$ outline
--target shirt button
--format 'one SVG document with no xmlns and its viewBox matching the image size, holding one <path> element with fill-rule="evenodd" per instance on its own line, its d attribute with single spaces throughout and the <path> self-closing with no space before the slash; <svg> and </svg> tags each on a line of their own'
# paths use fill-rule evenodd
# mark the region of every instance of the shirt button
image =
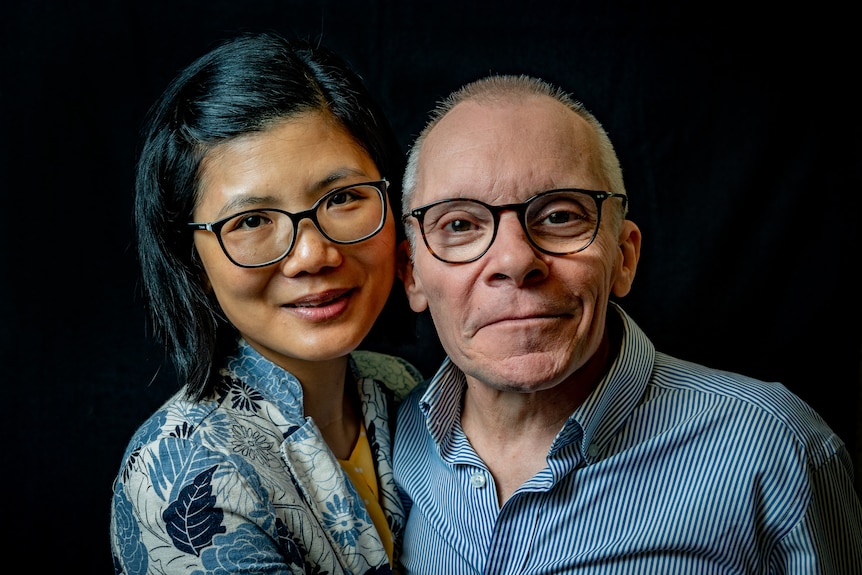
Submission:
<svg viewBox="0 0 862 575">
<path fill-rule="evenodd" d="M 486 479 L 484 475 L 480 472 L 476 472 L 471 475 L 470 480 L 472 486 L 477 489 L 482 488 L 486 485 Z"/>
</svg>

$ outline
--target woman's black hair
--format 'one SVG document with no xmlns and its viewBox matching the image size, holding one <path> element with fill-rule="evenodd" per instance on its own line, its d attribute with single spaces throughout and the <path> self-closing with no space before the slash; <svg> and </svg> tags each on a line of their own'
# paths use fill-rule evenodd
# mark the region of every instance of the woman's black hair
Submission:
<svg viewBox="0 0 862 575">
<path fill-rule="evenodd" d="M 225 41 L 181 71 L 151 108 L 145 122 L 143 145 L 136 171 L 135 219 L 144 294 L 156 336 L 163 341 L 181 380 L 186 383 L 188 398 L 201 399 L 209 394 L 222 359 L 235 348 L 238 335 L 203 282 L 203 272 L 194 250 L 191 228 L 187 227 L 198 194 L 200 161 L 212 147 L 242 135 L 265 129 L 277 121 L 313 110 L 323 110 L 339 121 L 367 152 L 390 183 L 389 193 L 400 241 L 404 234 L 398 216 L 404 157 L 400 145 L 384 114 L 359 77 L 342 58 L 326 48 L 303 41 L 290 42 L 275 33 L 244 34 Z M 412 333 L 410 315 L 386 309 L 372 332 L 375 337 L 394 332 Z M 386 308 L 407 307 L 402 288 L 396 284 Z"/>
</svg>

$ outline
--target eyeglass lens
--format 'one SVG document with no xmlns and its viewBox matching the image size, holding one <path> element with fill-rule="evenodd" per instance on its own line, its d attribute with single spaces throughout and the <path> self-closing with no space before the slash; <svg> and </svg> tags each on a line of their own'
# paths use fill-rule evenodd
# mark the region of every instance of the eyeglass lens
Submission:
<svg viewBox="0 0 862 575">
<path fill-rule="evenodd" d="M 578 252 L 591 244 L 599 219 L 599 210 L 596 200 L 590 195 L 575 191 L 560 191 L 539 195 L 524 204 L 501 206 L 489 206 L 474 200 L 449 200 L 430 205 L 425 209 L 422 224 L 423 236 L 428 247 L 435 256 L 450 263 L 462 263 L 477 259 L 483 255 L 495 238 L 500 212 L 506 209 L 518 211 L 526 234 L 537 248 L 550 254 L 564 254 Z"/>
<path fill-rule="evenodd" d="M 374 235 L 382 228 L 385 218 L 385 197 L 383 191 L 372 185 L 364 184 L 332 191 L 320 198 L 311 209 L 295 214 L 272 209 L 246 211 L 225 220 L 218 231 L 219 238 L 226 253 L 236 264 L 243 266 L 263 266 L 282 259 L 292 250 L 297 233 L 297 227 L 303 219 L 310 219 L 321 233 L 330 241 L 341 244 L 350 244 L 365 240 Z"/>
</svg>

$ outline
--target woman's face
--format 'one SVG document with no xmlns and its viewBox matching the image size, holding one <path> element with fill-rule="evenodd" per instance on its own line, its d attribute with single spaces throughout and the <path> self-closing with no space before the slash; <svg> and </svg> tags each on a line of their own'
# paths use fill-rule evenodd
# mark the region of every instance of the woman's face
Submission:
<svg viewBox="0 0 862 575">
<path fill-rule="evenodd" d="M 299 223 L 297 240 L 288 256 L 277 263 L 261 268 L 241 268 L 227 259 L 215 234 L 205 231 L 195 231 L 194 243 L 206 274 L 206 279 L 228 320 L 237 328 L 246 341 L 268 359 L 295 373 L 302 373 L 307 364 L 342 357 L 358 347 L 382 309 L 393 286 L 396 247 L 394 219 L 388 214 L 382 231 L 369 239 L 353 245 L 338 245 L 324 238 L 308 218 Z M 239 212 L 254 209 L 278 208 L 293 213 L 309 209 L 320 197 L 335 188 L 382 179 L 373 160 L 338 123 L 317 111 L 282 121 L 263 132 L 249 134 L 217 146 L 208 153 L 201 165 L 201 194 L 193 215 L 196 222 L 211 222 Z"/>
</svg>

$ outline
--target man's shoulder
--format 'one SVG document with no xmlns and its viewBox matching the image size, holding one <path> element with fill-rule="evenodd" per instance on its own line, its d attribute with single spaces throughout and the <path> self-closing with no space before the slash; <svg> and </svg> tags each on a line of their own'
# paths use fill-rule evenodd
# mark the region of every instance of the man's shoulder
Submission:
<svg viewBox="0 0 862 575">
<path fill-rule="evenodd" d="M 657 351 L 651 380 L 654 385 L 669 389 L 686 390 L 737 400 L 757 403 L 779 399 L 795 402 L 801 400 L 780 382 L 763 380 L 743 374 L 682 359 Z"/>
<path fill-rule="evenodd" d="M 771 424 L 779 426 L 799 438 L 809 437 L 815 429 L 820 437 L 833 434 L 821 416 L 801 398 L 781 382 L 765 380 L 680 359 L 658 352 L 650 384 L 659 393 L 674 393 L 687 394 L 701 402 L 712 404 L 715 409 L 725 410 L 739 418 L 757 418 L 760 426 Z"/>
</svg>

